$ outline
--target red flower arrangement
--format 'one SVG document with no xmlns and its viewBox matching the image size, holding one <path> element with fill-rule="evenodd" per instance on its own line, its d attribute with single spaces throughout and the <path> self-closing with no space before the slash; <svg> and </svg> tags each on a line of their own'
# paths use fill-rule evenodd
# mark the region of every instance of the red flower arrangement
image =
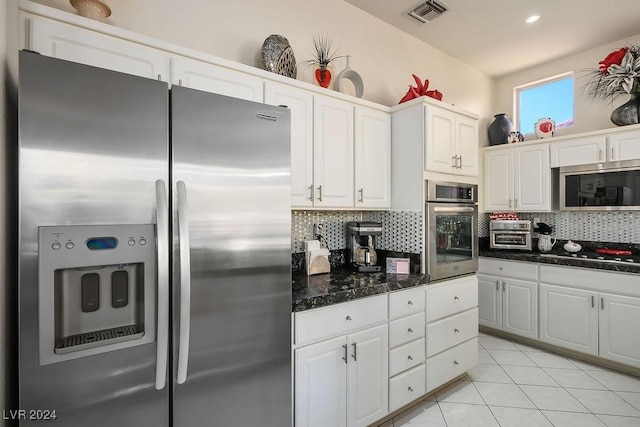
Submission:
<svg viewBox="0 0 640 427">
<path fill-rule="evenodd" d="M 599 65 L 597 70 L 587 70 L 590 75 L 585 87 L 590 97 L 596 99 L 611 100 L 620 95 L 640 92 L 640 46 L 630 45 L 629 46 L 618 49 L 608 54 L 603 60 L 599 61 Z"/>
<path fill-rule="evenodd" d="M 408 91 L 405 95 L 399 102 L 400 103 L 406 102 L 421 96 L 427 96 L 441 101 L 443 97 L 443 94 L 437 90 L 427 90 L 429 85 L 429 81 L 427 78 L 422 84 L 422 80 L 414 74 L 412 75 L 417 85 L 416 87 L 410 85 Z"/>
</svg>

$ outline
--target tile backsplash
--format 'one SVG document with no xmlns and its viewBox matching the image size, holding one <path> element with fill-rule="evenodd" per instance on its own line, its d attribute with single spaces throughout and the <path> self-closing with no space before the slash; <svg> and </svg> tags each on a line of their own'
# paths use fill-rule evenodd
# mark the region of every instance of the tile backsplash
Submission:
<svg viewBox="0 0 640 427">
<path fill-rule="evenodd" d="M 346 223 L 352 221 L 372 221 L 382 223 L 383 234 L 376 239 L 376 248 L 390 251 L 420 254 L 422 251 L 422 233 L 423 225 L 421 212 L 409 211 L 311 211 L 293 210 L 291 214 L 292 231 L 291 246 L 291 252 L 296 253 L 305 251 L 303 241 L 313 239 L 313 225 L 319 223 L 323 224 L 323 235 L 330 250 L 343 249 L 347 247 L 347 238 Z"/>
<path fill-rule="evenodd" d="M 615 212 L 603 211 L 595 212 L 570 212 L 538 213 L 519 213 L 520 218 L 526 220 L 532 220 L 537 216 L 543 222 L 552 226 L 554 230 L 553 235 L 561 240 L 593 241 L 627 243 L 640 243 L 640 212 L 634 211 L 621 211 Z M 479 237 L 487 237 L 489 233 L 489 221 L 488 214 L 484 213 L 479 216 Z"/>
</svg>

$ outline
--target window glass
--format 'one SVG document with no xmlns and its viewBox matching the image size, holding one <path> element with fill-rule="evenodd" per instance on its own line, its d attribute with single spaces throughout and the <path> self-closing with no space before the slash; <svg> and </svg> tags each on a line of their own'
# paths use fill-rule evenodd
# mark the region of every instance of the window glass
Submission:
<svg viewBox="0 0 640 427">
<path fill-rule="evenodd" d="M 516 96 L 516 104 L 517 129 L 524 134 L 534 134 L 534 124 L 541 118 L 549 117 L 555 121 L 557 129 L 567 128 L 573 126 L 574 120 L 574 83 L 573 74 L 569 74 L 551 78 L 515 88 Z"/>
</svg>

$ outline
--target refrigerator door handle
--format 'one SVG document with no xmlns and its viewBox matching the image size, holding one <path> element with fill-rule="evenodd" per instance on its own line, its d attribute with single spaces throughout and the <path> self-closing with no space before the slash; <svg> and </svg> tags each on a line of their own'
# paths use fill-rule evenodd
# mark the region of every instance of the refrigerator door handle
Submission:
<svg viewBox="0 0 640 427">
<path fill-rule="evenodd" d="M 169 245 L 168 241 L 169 235 L 167 198 L 166 191 L 166 186 L 163 180 L 155 181 L 156 199 L 157 243 L 157 261 L 158 265 L 157 282 L 157 290 L 158 294 L 157 305 L 157 336 L 156 375 L 155 388 L 158 390 L 164 389 L 166 382 L 167 360 L 168 355 L 169 293 Z"/>
<path fill-rule="evenodd" d="M 177 210 L 178 222 L 180 269 L 180 330 L 178 356 L 177 383 L 181 384 L 186 381 L 187 373 L 189 347 L 190 325 L 190 308 L 191 288 L 190 265 L 190 250 L 188 220 L 186 215 L 187 211 L 186 184 L 182 181 L 177 181 L 177 200 L 178 206 Z"/>
</svg>

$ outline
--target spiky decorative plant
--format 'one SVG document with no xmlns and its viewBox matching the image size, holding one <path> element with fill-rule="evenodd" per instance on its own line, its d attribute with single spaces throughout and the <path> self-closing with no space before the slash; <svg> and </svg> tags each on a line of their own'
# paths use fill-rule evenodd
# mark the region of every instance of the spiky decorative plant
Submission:
<svg viewBox="0 0 640 427">
<path fill-rule="evenodd" d="M 344 55 L 338 55 L 338 49 L 332 50 L 331 46 L 332 42 L 328 35 L 316 34 L 313 37 L 314 53 L 314 58 L 303 62 L 308 67 L 317 64 L 321 69 L 325 69 L 332 62 L 337 59 L 345 57 Z"/>
<path fill-rule="evenodd" d="M 640 46 L 632 45 L 628 45 L 611 53 L 599 63 L 598 69 L 590 70 L 587 71 L 588 80 L 585 85 L 588 96 L 594 99 L 605 100 L 611 100 L 621 95 L 640 92 Z"/>
</svg>

